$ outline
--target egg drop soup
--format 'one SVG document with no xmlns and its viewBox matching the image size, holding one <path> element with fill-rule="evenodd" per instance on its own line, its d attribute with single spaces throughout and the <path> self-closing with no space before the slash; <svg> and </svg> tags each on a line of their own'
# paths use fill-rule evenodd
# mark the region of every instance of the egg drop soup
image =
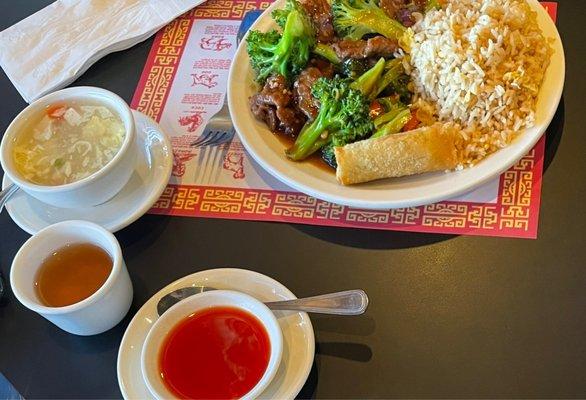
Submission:
<svg viewBox="0 0 586 400">
<path fill-rule="evenodd" d="M 126 133 L 124 124 L 120 116 L 104 105 L 84 100 L 55 104 L 47 107 L 41 115 L 31 119 L 27 128 L 17 136 L 13 150 L 13 155 L 16 168 L 23 178 L 35 184 L 50 186 L 69 184 L 89 176 L 98 171 L 111 161 L 121 148 Z"/>
</svg>

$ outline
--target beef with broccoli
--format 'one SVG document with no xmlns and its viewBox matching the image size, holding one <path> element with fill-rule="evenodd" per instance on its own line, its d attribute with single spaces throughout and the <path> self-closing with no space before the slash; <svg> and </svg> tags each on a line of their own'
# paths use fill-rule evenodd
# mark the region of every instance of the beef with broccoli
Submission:
<svg viewBox="0 0 586 400">
<path fill-rule="evenodd" d="M 417 124 L 410 106 L 412 94 L 409 88 L 410 81 L 401 61 L 400 43 L 408 37 L 408 28 L 414 21 L 413 14 L 435 5 L 437 0 L 331 0 L 287 0 L 285 8 L 273 11 L 272 16 L 280 29 L 267 32 L 251 31 L 248 37 L 247 50 L 258 83 L 263 86 L 261 91 L 250 99 L 251 109 L 256 118 L 265 122 L 272 131 L 293 137 L 296 141 L 285 153 L 291 160 L 300 161 L 318 152 L 329 166 L 336 167 L 334 148 L 372 137 L 395 134 L 407 126 L 411 127 Z"/>
</svg>

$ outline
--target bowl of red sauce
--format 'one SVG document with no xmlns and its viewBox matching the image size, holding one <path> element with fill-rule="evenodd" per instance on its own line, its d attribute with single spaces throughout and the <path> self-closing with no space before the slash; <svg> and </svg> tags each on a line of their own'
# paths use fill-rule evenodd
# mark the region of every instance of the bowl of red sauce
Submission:
<svg viewBox="0 0 586 400">
<path fill-rule="evenodd" d="M 239 292 L 226 290 L 215 290 L 192 296 L 174 305 L 157 320 L 148 334 L 143 346 L 141 364 L 143 376 L 150 391 L 158 399 L 253 399 L 260 395 L 275 376 L 281 360 L 283 343 L 281 330 L 273 313 L 263 303 L 248 295 Z"/>
</svg>

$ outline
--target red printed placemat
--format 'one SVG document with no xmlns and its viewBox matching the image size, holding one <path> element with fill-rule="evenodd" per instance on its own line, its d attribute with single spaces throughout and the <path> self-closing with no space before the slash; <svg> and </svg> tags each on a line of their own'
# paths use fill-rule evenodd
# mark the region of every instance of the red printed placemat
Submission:
<svg viewBox="0 0 586 400">
<path fill-rule="evenodd" d="M 157 34 L 135 93 L 131 106 L 157 120 L 172 140 L 174 159 L 172 179 L 163 194 L 149 212 L 155 214 L 284 222 L 331 226 L 438 233 L 528 238 L 535 238 L 537 234 L 545 141 L 544 136 L 532 150 L 515 165 L 499 177 L 472 192 L 454 199 L 424 206 L 384 211 L 361 210 L 322 201 L 289 188 L 261 169 L 247 154 L 236 136 L 228 146 L 196 148 L 189 146 L 202 132 L 208 120 L 223 106 L 230 63 L 236 50 L 236 35 L 245 11 L 266 8 L 272 2 L 255 0 L 235 1 L 210 0 L 172 22 Z M 555 21 L 557 10 L 557 3 L 545 2 L 544 6 Z"/>
</svg>

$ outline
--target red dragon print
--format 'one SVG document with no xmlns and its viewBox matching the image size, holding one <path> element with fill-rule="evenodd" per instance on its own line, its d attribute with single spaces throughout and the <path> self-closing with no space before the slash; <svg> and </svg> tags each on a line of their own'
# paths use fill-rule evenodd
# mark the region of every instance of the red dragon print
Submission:
<svg viewBox="0 0 586 400">
<path fill-rule="evenodd" d="M 180 177 L 184 175 L 186 168 L 185 163 L 193 158 L 195 156 L 188 150 L 173 150 L 173 161 L 172 176 Z"/>
<path fill-rule="evenodd" d="M 244 153 L 240 152 L 229 151 L 226 156 L 223 162 L 223 168 L 229 171 L 233 172 L 233 179 L 244 179 L 245 175 L 243 164 L 244 158 Z"/>
<path fill-rule="evenodd" d="M 179 117 L 178 121 L 181 126 L 187 126 L 187 128 L 186 128 L 188 132 L 195 132 L 199 126 L 203 123 L 203 118 L 201 114 L 199 113 L 195 113 L 187 116 Z"/>
<path fill-rule="evenodd" d="M 232 43 L 231 43 L 223 36 L 213 36 L 209 37 L 202 37 L 200 41 L 200 48 L 204 50 L 219 51 L 232 47 Z"/>
<path fill-rule="evenodd" d="M 191 75 L 193 79 L 192 86 L 191 84 L 192 87 L 198 85 L 204 86 L 208 88 L 212 88 L 218 85 L 219 84 L 215 81 L 218 76 L 217 74 L 203 73 L 199 74 L 193 73 Z"/>
</svg>

